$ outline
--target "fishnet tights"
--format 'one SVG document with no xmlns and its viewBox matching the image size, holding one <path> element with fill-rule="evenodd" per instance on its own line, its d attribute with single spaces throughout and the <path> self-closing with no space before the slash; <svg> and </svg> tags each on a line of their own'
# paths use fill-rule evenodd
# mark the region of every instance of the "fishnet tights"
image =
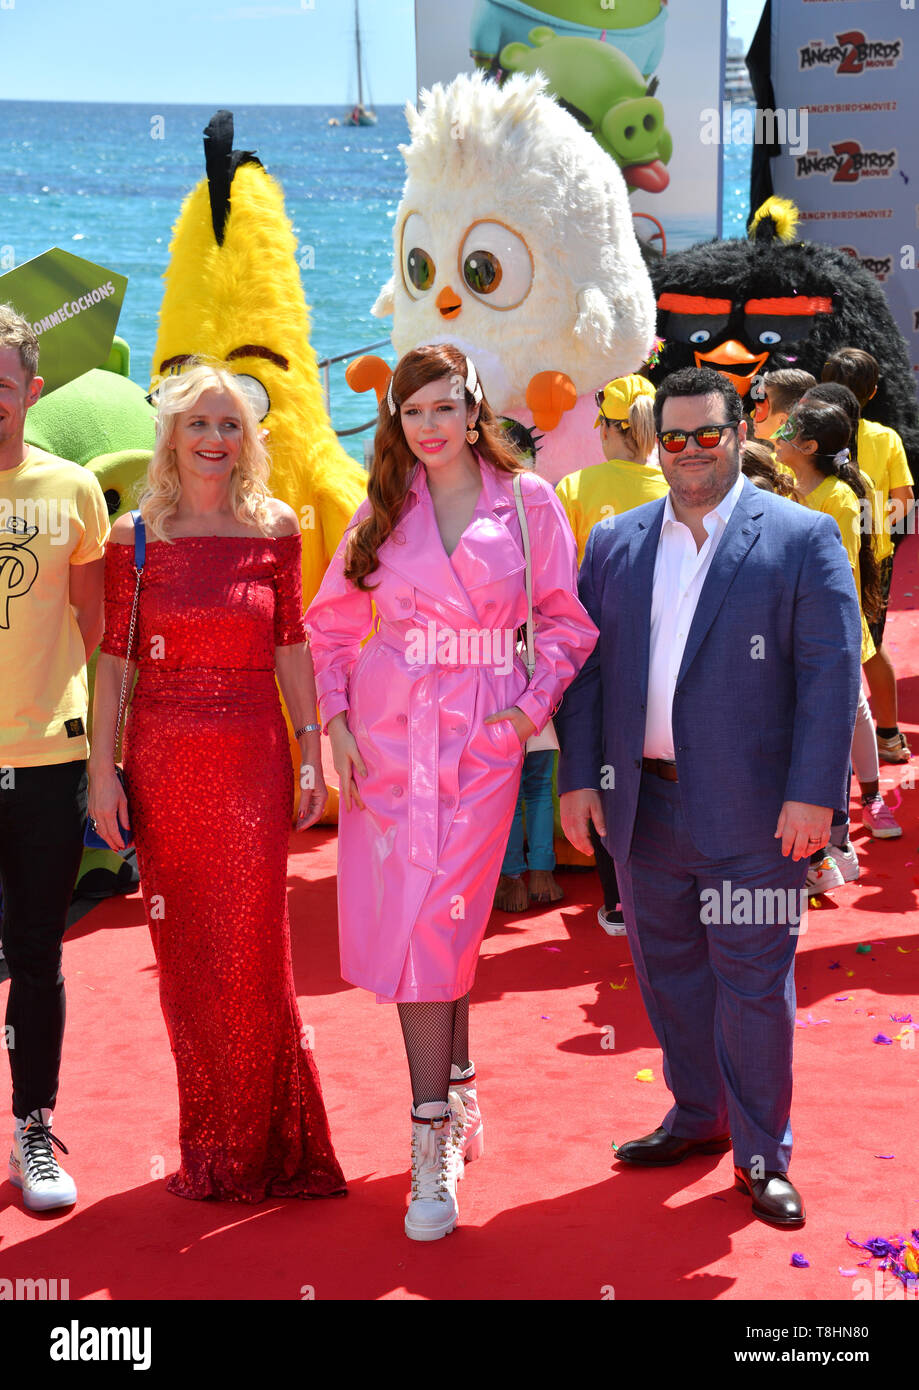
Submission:
<svg viewBox="0 0 919 1390">
<path fill-rule="evenodd" d="M 451 1062 L 464 1071 L 469 1065 L 469 993 L 458 1000 L 448 1001 L 397 1003 L 409 1067 L 414 1105 L 447 1100 L 449 1090 Z"/>
</svg>

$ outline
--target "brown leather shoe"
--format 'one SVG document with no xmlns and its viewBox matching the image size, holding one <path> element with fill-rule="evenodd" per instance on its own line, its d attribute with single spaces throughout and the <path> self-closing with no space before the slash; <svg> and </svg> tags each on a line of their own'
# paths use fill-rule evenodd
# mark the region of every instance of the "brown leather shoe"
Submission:
<svg viewBox="0 0 919 1390">
<path fill-rule="evenodd" d="M 786 1228 L 802 1227 L 805 1223 L 806 1215 L 802 1197 L 787 1177 L 787 1173 L 771 1170 L 765 1171 L 762 1178 L 753 1179 L 749 1169 L 734 1166 L 735 1188 L 745 1192 L 752 1197 L 752 1213 L 758 1219 L 768 1224 Z"/>
<path fill-rule="evenodd" d="M 662 1127 L 643 1138 L 626 1142 L 616 1150 L 615 1157 L 626 1163 L 647 1166 L 668 1166 L 677 1164 L 693 1154 L 721 1154 L 732 1148 L 730 1135 L 715 1136 L 704 1140 L 697 1140 L 671 1135 Z"/>
</svg>

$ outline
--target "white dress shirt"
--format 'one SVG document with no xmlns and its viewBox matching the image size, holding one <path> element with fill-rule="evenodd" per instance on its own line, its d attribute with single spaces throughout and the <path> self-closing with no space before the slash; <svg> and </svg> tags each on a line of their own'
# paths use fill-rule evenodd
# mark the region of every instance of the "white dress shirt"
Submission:
<svg viewBox="0 0 919 1390">
<path fill-rule="evenodd" d="M 672 728 L 672 700 L 686 643 L 702 587 L 729 519 L 743 488 L 744 478 L 742 472 L 718 505 L 702 519 L 708 537 L 698 552 L 690 528 L 675 518 L 670 492 L 666 496 L 663 521 L 654 565 L 651 613 L 647 704 L 644 747 L 644 757 L 675 761 Z"/>
</svg>

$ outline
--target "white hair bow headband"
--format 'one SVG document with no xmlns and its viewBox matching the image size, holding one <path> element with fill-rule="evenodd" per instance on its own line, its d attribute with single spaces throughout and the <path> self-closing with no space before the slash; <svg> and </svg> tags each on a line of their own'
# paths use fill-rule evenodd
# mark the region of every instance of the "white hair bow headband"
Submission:
<svg viewBox="0 0 919 1390">
<path fill-rule="evenodd" d="M 848 465 L 851 459 L 850 451 L 848 447 L 844 447 L 835 454 L 833 458 L 833 465 L 838 468 Z"/>
<path fill-rule="evenodd" d="M 483 396 L 482 389 L 478 379 L 475 367 L 471 359 L 466 357 L 467 370 L 465 382 L 465 389 L 473 398 L 476 404 L 481 403 Z M 395 415 L 397 409 L 392 390 L 392 383 L 393 377 L 391 374 L 387 392 L 387 401 L 391 417 Z"/>
</svg>

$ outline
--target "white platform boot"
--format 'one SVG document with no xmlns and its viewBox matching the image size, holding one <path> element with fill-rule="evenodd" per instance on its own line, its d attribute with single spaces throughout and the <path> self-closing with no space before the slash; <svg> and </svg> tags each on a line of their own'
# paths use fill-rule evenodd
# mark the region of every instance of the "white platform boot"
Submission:
<svg viewBox="0 0 919 1390">
<path fill-rule="evenodd" d="M 54 1152 L 55 1145 L 65 1154 L 69 1151 L 51 1132 L 52 1112 L 48 1109 L 33 1111 L 26 1120 L 16 1118 L 13 1145 L 10 1156 L 8 1173 L 10 1182 L 22 1190 L 25 1207 L 31 1210 L 41 1211 L 73 1205 L 78 1194 L 74 1181 L 59 1165 Z"/>
<path fill-rule="evenodd" d="M 464 1161 L 471 1161 L 484 1155 L 484 1129 L 482 1116 L 478 1105 L 474 1065 L 471 1063 L 465 1071 L 461 1071 L 456 1064 L 451 1064 L 451 1078 L 449 1094 L 449 1101 L 455 1112 L 453 1128 L 453 1139 L 458 1158 L 458 1177 L 464 1177 Z"/>
<path fill-rule="evenodd" d="M 454 1114 L 449 1105 L 442 1102 L 429 1102 L 412 1109 L 412 1166 L 410 1202 L 405 1219 L 405 1234 L 412 1239 L 422 1241 L 436 1240 L 452 1232 L 458 1220 L 456 1185 L 459 1163 L 453 1140 Z"/>
</svg>

